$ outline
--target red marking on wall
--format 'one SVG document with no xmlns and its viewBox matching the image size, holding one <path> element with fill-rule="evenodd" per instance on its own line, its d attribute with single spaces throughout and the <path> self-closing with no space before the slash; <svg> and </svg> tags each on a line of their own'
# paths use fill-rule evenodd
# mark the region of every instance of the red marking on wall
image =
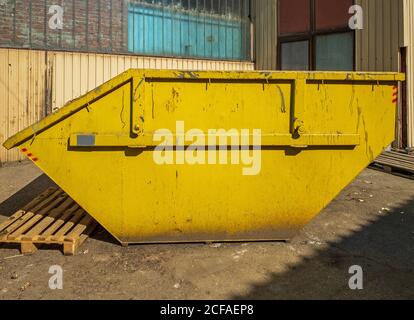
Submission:
<svg viewBox="0 0 414 320">
<path fill-rule="evenodd" d="M 34 155 L 32 153 L 28 153 L 27 155 L 28 157 L 32 157 Z"/>
<path fill-rule="evenodd" d="M 39 159 L 35 157 L 33 158 L 32 159 L 33 162 L 37 162 Z"/>
<path fill-rule="evenodd" d="M 24 148 L 20 150 L 22 151 L 20 152 L 26 153 L 28 150 L 26 148 Z"/>
</svg>

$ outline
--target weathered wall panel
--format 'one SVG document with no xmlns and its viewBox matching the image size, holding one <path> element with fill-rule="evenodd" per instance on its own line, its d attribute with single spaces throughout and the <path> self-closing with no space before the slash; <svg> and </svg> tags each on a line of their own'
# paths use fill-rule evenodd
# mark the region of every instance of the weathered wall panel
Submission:
<svg viewBox="0 0 414 320">
<path fill-rule="evenodd" d="M 256 64 L 256 68 L 260 70 L 276 70 L 277 66 L 277 48 L 278 26 L 278 17 L 277 13 L 278 5 L 277 0 L 252 0 L 252 19 L 254 26 L 254 59 Z"/>
<path fill-rule="evenodd" d="M 356 31 L 356 70 L 361 71 L 399 71 L 400 62 L 399 57 L 400 48 L 403 44 L 404 37 L 403 34 L 403 0 L 357 0 L 356 3 L 362 6 L 364 14 L 364 29 Z"/>
<path fill-rule="evenodd" d="M 404 44 L 407 48 L 407 94 L 408 124 L 408 145 L 410 148 L 414 148 L 414 1 L 410 0 L 404 0 Z"/>
<path fill-rule="evenodd" d="M 44 114 L 43 107 L 45 104 L 46 90 L 45 86 L 46 70 L 46 53 L 39 51 L 13 50 L 2 49 L 0 51 L 0 144 L 11 135 L 23 129 L 29 125 L 41 119 Z M 2 147 L 0 147 L 0 161 L 16 161 L 22 158 L 16 151 L 8 152 Z"/>
<path fill-rule="evenodd" d="M 357 0 L 356 3 L 362 6 L 364 15 L 364 29 L 356 31 L 356 71 L 389 71 L 396 72 L 401 71 L 401 49 L 404 45 L 404 0 Z M 396 128 L 396 141 L 393 146 L 398 148 L 402 148 L 406 139 L 406 133 L 404 129 L 405 123 L 407 119 L 402 109 L 402 99 L 400 99 Z"/>
<path fill-rule="evenodd" d="M 60 107 L 69 101 L 93 89 L 122 72 L 130 68 L 170 69 L 191 70 L 254 70 L 254 63 L 242 62 L 178 59 L 116 55 L 37 51 L 10 49 L 0 49 L 0 161 L 5 162 L 22 160 L 23 158 L 16 150 L 6 151 L 1 145 L 7 138 L 39 120 L 47 113 Z"/>
<path fill-rule="evenodd" d="M 94 54 L 55 52 L 49 54 L 54 71 L 53 73 L 52 92 L 52 108 L 57 109 L 68 101 L 81 95 L 93 89 L 122 72 L 130 68 L 169 69 L 192 70 L 253 70 L 255 66 L 251 63 L 223 61 L 197 60 L 189 60 L 165 58 L 158 58 L 134 56 L 125 56 Z"/>
</svg>

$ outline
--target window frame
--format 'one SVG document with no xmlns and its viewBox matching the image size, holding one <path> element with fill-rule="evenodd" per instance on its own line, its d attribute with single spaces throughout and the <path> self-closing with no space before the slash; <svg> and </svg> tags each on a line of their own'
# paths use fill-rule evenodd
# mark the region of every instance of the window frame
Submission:
<svg viewBox="0 0 414 320">
<path fill-rule="evenodd" d="M 282 70 L 282 44 L 285 43 L 301 41 L 309 41 L 308 50 L 308 61 L 309 71 L 316 71 L 316 38 L 319 36 L 330 35 L 344 33 L 353 33 L 353 68 L 352 72 L 356 70 L 356 31 L 349 28 L 348 26 L 344 27 L 338 27 L 321 30 L 316 30 L 316 0 L 308 0 L 310 3 L 310 30 L 306 32 L 294 33 L 283 35 L 280 34 L 281 27 L 280 23 L 281 19 L 279 18 L 280 12 L 280 1 L 278 1 L 278 24 L 277 47 L 277 66 L 279 70 Z M 355 5 L 355 0 L 351 1 Z"/>
<path fill-rule="evenodd" d="M 229 0 L 233 11 L 235 7 L 235 2 L 239 2 L 238 6 L 240 14 L 239 18 L 240 26 L 239 28 L 240 32 L 240 55 L 234 55 L 234 50 L 237 37 L 234 36 L 234 30 L 231 30 L 232 38 L 231 46 L 226 43 L 224 45 L 218 36 L 217 47 L 218 54 L 211 49 L 211 53 L 202 55 L 192 54 L 187 54 L 180 49 L 180 53 L 166 53 L 164 49 L 159 52 L 144 52 L 136 49 L 136 43 L 138 38 L 135 33 L 136 15 L 140 8 L 149 8 L 155 10 L 154 3 L 160 3 L 165 4 L 166 0 L 150 1 L 152 0 L 136 0 L 134 1 L 129 1 L 127 7 L 127 29 L 126 50 L 127 54 L 155 57 L 167 58 L 196 59 L 210 61 L 215 61 L 220 60 L 234 62 L 252 62 L 253 58 L 252 53 L 253 48 L 252 46 L 253 36 L 251 30 L 252 21 L 251 14 L 251 0 Z M 213 10 L 214 3 L 220 4 L 220 2 L 213 2 L 216 0 L 204 0 L 204 9 L 207 3 L 210 5 L 210 10 L 203 13 L 208 15 L 214 12 L 217 18 L 213 17 L 208 21 L 203 15 L 201 20 L 194 19 L 195 23 L 199 24 L 200 26 L 204 25 L 204 38 L 208 30 L 207 24 L 218 28 L 218 32 L 220 35 L 220 26 L 224 25 L 218 20 L 223 19 L 226 30 L 235 28 L 230 20 L 226 22 L 223 14 Z M 179 19 L 179 27 L 180 31 L 178 36 L 179 46 L 182 46 L 182 33 L 181 35 L 182 21 L 189 20 L 189 19 Z M 161 11 L 168 10 L 170 14 L 175 14 L 176 10 L 168 6 L 162 7 Z M 182 16 L 189 16 L 192 14 L 191 10 L 181 9 Z M 132 36 L 130 39 L 130 32 L 129 23 L 130 15 L 133 15 L 132 20 Z M 190 0 L 171 0 L 180 3 L 185 3 L 190 4 Z M 231 47 L 232 56 L 227 56 L 227 49 Z M 221 51 L 225 47 L 225 56 L 221 56 Z M 216 25 L 210 21 L 216 20 L 220 22 Z M 155 35 L 154 30 L 150 36 L 153 40 Z M 198 12 L 193 15 L 200 17 L 201 12 Z M 197 7 L 200 0 L 196 0 Z M 165 22 L 161 22 L 163 27 Z M 162 40 L 164 42 L 164 35 Z"/>
</svg>

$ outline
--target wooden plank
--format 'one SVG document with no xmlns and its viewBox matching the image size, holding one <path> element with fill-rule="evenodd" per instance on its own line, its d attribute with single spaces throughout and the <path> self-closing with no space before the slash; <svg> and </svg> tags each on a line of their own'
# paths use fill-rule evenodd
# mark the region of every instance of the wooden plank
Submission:
<svg viewBox="0 0 414 320">
<path fill-rule="evenodd" d="M 406 164 L 410 166 L 414 166 L 414 161 L 412 161 L 408 159 L 404 159 L 391 156 L 380 156 L 377 161 L 380 160 L 384 161 L 388 160 L 393 161 L 397 161 Z"/>
<path fill-rule="evenodd" d="M 70 101 L 77 97 L 73 95 L 73 71 L 75 67 L 73 61 L 73 57 L 75 53 L 70 52 L 61 53 L 63 54 L 63 66 L 64 70 L 62 87 L 62 99 L 63 97 L 62 103 L 57 107 L 60 107 L 64 105 L 67 101 Z"/>
<path fill-rule="evenodd" d="M 387 156 L 405 160 L 412 161 L 414 164 L 414 156 L 407 154 L 400 153 L 394 152 L 387 152 L 385 153 L 384 153 L 380 156 Z"/>
<path fill-rule="evenodd" d="M 45 205 L 49 204 L 54 199 L 58 196 L 64 192 L 61 190 L 56 190 L 54 193 L 37 205 L 30 211 L 25 213 L 22 217 L 18 219 L 12 224 L 2 231 L 2 233 L 6 233 L 10 234 L 11 233 L 24 224 L 34 215 L 33 211 L 37 211 L 38 209 L 43 207 Z"/>
<path fill-rule="evenodd" d="M 47 206 L 58 197 L 65 193 L 60 189 L 56 190 L 56 191 L 43 201 L 31 209 L 30 208 L 30 212 L 34 212 L 34 213 L 42 209 Z"/>
<path fill-rule="evenodd" d="M 72 70 L 71 80 L 72 84 L 72 90 L 71 99 L 77 98 L 81 96 L 82 94 L 81 88 L 82 84 L 82 77 L 84 70 L 81 69 L 81 54 L 79 53 L 73 53 L 72 60 L 71 70 Z"/>
<path fill-rule="evenodd" d="M 63 236 L 73 228 L 82 218 L 86 213 L 83 209 L 79 209 L 79 210 L 75 212 L 74 216 L 71 219 L 71 220 L 66 223 L 55 235 L 51 236 L 46 240 L 51 241 L 63 241 Z"/>
<path fill-rule="evenodd" d="M 18 83 L 15 89 L 18 95 L 17 105 L 11 106 L 14 110 L 15 114 L 17 118 L 17 132 L 19 132 L 27 127 L 27 118 L 25 117 L 26 111 L 26 107 L 30 100 L 28 89 L 28 84 L 27 79 L 29 75 L 28 70 L 30 69 L 28 57 L 28 51 L 22 50 L 18 50 L 18 62 L 19 64 L 16 70 L 17 79 Z M 21 156 L 21 154 L 18 155 Z"/>
<path fill-rule="evenodd" d="M 382 158 L 378 158 L 375 162 L 379 162 L 394 163 L 408 167 L 414 168 L 414 163 L 409 162 L 397 159 L 387 158 L 386 158 L 380 157 Z"/>
<path fill-rule="evenodd" d="M 392 156 L 399 157 L 412 160 L 414 161 L 414 156 L 407 153 L 395 152 L 386 152 L 381 155 L 387 155 Z"/>
<path fill-rule="evenodd" d="M 10 234 L 14 232 L 22 226 L 35 215 L 34 214 L 33 212 L 27 212 L 20 218 L 15 222 L 4 230 L 1 233 L 6 235 L 3 237 L 8 237 Z M 0 239 L 1 240 L 4 238 L 2 237 Z"/>
<path fill-rule="evenodd" d="M 73 230 L 66 236 L 65 235 L 65 240 L 71 241 L 75 241 L 87 228 L 89 224 L 93 222 L 93 220 L 91 216 L 89 215 L 85 215 L 81 221 L 81 222 L 77 224 Z"/>
<path fill-rule="evenodd" d="M 403 158 L 407 159 L 412 158 L 410 159 L 414 160 L 414 157 L 407 155 L 409 154 L 404 154 L 393 152 L 386 152 L 380 155 L 382 156 L 386 156 L 398 158 Z"/>
<path fill-rule="evenodd" d="M 49 196 L 54 192 L 59 191 L 55 188 L 51 187 L 52 188 L 49 188 L 44 192 L 35 198 L 22 208 L 21 210 L 25 211 L 29 211 L 41 201 L 45 198 Z"/>
<path fill-rule="evenodd" d="M 8 96 L 8 105 L 5 107 L 8 108 L 7 116 L 8 128 L 7 135 L 10 136 L 15 134 L 19 131 L 18 128 L 18 119 L 17 115 L 19 103 L 19 81 L 18 77 L 19 59 L 19 55 L 17 50 L 9 50 L 8 61 L 8 88 L 7 92 Z M 21 155 L 20 155 L 16 149 L 14 152 L 9 152 L 8 161 L 17 161 Z"/>
<path fill-rule="evenodd" d="M 66 200 L 67 196 L 68 195 L 60 194 L 53 202 L 46 207 L 42 209 L 36 213 L 32 213 L 32 217 L 16 230 L 11 233 L 8 237 L 8 239 L 13 240 L 20 236 L 28 230 L 36 223 L 43 218 L 45 214 L 55 207 L 61 203 Z M 30 212 L 24 216 L 24 219 L 27 215 L 28 216 Z"/>
<path fill-rule="evenodd" d="M 30 231 L 23 235 L 21 237 L 22 240 L 29 240 L 34 236 L 38 235 L 53 223 L 59 215 L 61 215 L 63 212 L 74 204 L 74 201 L 70 198 L 68 197 L 59 207 L 52 209 L 49 213 L 48 212 L 46 217 L 33 227 Z"/>
<path fill-rule="evenodd" d="M 414 166 L 405 164 L 397 161 L 389 160 L 377 160 L 376 163 L 380 163 L 379 164 L 392 166 L 406 170 L 410 171 L 414 171 Z"/>
<path fill-rule="evenodd" d="M 68 219 L 72 216 L 75 211 L 79 209 L 79 205 L 75 204 L 73 207 L 68 210 L 58 219 L 47 229 L 40 235 L 34 239 L 40 240 L 44 240 L 51 235 L 57 231 L 60 227 L 66 223 Z"/>
<path fill-rule="evenodd" d="M 94 231 L 97 226 L 97 223 L 92 218 L 87 222 L 86 229 L 77 236 L 72 237 L 69 241 L 65 241 L 64 244 L 64 255 L 73 255 L 77 254 L 77 252 L 80 246 L 88 239 L 90 234 Z M 88 214 L 84 219 L 86 223 L 87 217 L 91 218 L 90 217 Z"/>
<path fill-rule="evenodd" d="M 23 216 L 26 212 L 22 210 L 20 210 L 14 214 L 5 221 L 0 225 L 0 235 L 1 235 L 8 232 L 2 231 L 8 227 Z"/>
<path fill-rule="evenodd" d="M 26 205 L 20 210 L 15 213 L 7 220 L 1 224 L 0 225 L 0 235 L 2 234 L 3 229 L 7 228 L 8 227 L 23 216 L 26 212 L 36 205 L 46 197 L 49 196 L 52 192 L 56 190 L 55 188 L 49 188 L 44 192 L 40 195 L 35 198 Z"/>
<path fill-rule="evenodd" d="M 9 53 L 8 49 L 0 48 L 0 79 L 2 79 L 2 82 L 0 86 L 0 140 L 2 141 L 6 139 L 9 135 L 8 130 L 8 71 L 9 66 L 8 61 L 8 57 Z M 4 148 L 0 148 L 0 167 L 8 160 L 7 155 L 8 157 L 8 152 Z"/>
<path fill-rule="evenodd" d="M 391 166 L 397 169 L 398 169 L 414 173 L 414 168 L 412 167 L 408 167 L 397 163 L 389 162 L 377 162 L 378 164 L 387 166 Z"/>
<path fill-rule="evenodd" d="M 414 180 L 414 174 L 411 174 L 406 171 L 405 172 L 401 170 L 397 171 L 390 167 L 385 166 L 377 164 L 374 165 L 370 167 L 372 168 L 372 169 L 380 171 L 389 173 L 390 174 L 408 179 Z"/>
<path fill-rule="evenodd" d="M 32 254 L 36 252 L 37 252 L 38 249 L 36 245 L 31 242 L 21 242 L 21 253 L 24 254 Z"/>
<path fill-rule="evenodd" d="M 77 242 L 77 241 L 75 242 L 64 242 L 63 245 L 63 251 L 65 256 L 72 256 L 76 255 L 77 251 L 77 250 L 79 246 Z"/>
<path fill-rule="evenodd" d="M 390 161 L 394 161 L 404 163 L 410 166 L 414 166 L 414 157 L 410 157 L 402 155 L 385 153 L 377 158 L 375 161 L 385 161 L 389 160 Z"/>
<path fill-rule="evenodd" d="M 96 221 L 93 220 L 88 226 L 86 230 L 79 236 L 79 246 L 83 244 L 83 243 L 95 229 L 98 225 Z"/>
</svg>

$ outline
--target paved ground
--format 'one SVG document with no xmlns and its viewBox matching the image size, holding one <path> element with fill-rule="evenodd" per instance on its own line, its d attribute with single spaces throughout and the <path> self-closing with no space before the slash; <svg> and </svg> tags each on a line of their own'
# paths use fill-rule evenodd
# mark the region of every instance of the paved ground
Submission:
<svg viewBox="0 0 414 320">
<path fill-rule="evenodd" d="M 45 250 L 30 256 L 21 256 L 15 248 L 0 247 L 0 299 L 233 299 L 317 299 L 321 298 L 358 299 L 362 298 L 379 299 L 414 298 L 414 181 L 370 170 L 366 170 L 314 221 L 297 237 L 290 243 L 246 243 L 215 245 L 162 245 L 119 247 L 104 230 L 97 230 L 81 249 L 81 253 L 74 257 L 65 257 L 57 250 Z M 30 164 L 26 163 L 0 169 L 0 222 L 52 183 Z M 364 291 L 353 291 L 348 288 L 349 268 L 353 265 L 361 265 L 364 271 Z M 64 271 L 64 289 L 60 291 L 51 291 L 48 286 L 50 265 L 61 265 Z"/>
</svg>

